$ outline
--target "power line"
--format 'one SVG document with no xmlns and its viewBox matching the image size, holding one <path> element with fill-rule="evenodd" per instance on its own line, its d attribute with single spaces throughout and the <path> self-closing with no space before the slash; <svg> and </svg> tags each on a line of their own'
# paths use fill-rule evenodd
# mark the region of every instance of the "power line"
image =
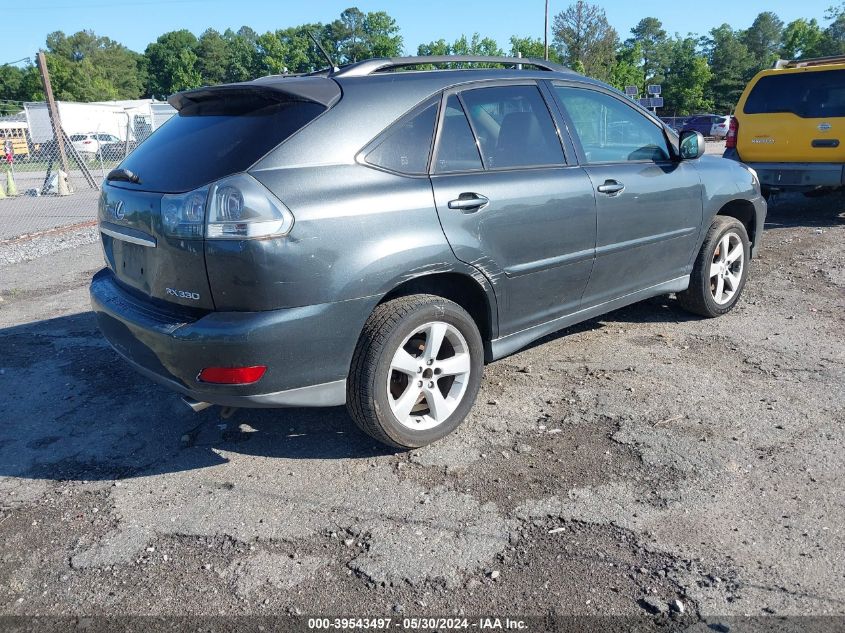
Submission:
<svg viewBox="0 0 845 633">
<path fill-rule="evenodd" d="M 32 63 L 32 59 L 29 57 L 25 57 L 11 62 L 3 63 L 5 64 L 0 64 L 0 66 L 7 66 L 17 64 L 23 62 L 27 62 Z"/>
</svg>

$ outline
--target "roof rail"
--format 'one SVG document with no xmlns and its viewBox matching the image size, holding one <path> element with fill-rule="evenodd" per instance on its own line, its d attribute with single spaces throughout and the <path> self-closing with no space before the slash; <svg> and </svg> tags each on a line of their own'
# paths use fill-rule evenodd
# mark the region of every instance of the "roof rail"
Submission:
<svg viewBox="0 0 845 633">
<path fill-rule="evenodd" d="M 332 73 L 331 76 L 338 77 L 354 77 L 367 76 L 380 71 L 399 68 L 435 64 L 458 63 L 483 63 L 509 65 L 519 68 L 523 66 L 532 66 L 544 71 L 561 72 L 574 72 L 569 69 L 553 62 L 531 58 L 521 58 L 490 56 L 466 55 L 429 56 L 378 58 L 365 60 L 345 66 Z"/>
<path fill-rule="evenodd" d="M 773 66 L 774 69 L 795 68 L 824 65 L 828 64 L 841 63 L 845 64 L 845 55 L 844 55 L 792 60 L 777 60 Z"/>
</svg>

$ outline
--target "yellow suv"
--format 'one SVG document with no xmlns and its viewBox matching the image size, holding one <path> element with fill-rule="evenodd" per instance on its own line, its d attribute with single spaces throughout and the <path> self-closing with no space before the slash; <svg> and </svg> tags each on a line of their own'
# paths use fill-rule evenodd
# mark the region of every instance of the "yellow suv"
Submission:
<svg viewBox="0 0 845 633">
<path fill-rule="evenodd" d="M 745 163 L 757 171 L 764 194 L 781 191 L 821 192 L 835 190 L 845 185 L 845 56 L 794 61 L 778 61 L 772 69 L 762 70 L 749 82 L 740 99 L 727 136 L 725 157 Z"/>
</svg>

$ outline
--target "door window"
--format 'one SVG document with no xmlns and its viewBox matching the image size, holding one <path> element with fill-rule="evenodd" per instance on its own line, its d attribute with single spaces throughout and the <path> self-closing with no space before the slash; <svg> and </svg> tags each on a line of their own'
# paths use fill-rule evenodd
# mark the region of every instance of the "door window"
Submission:
<svg viewBox="0 0 845 633">
<path fill-rule="evenodd" d="M 588 163 L 609 163 L 633 161 L 664 161 L 671 158 L 662 129 L 644 115 L 615 97 L 593 90 L 555 86 L 555 90 L 571 120 L 580 141 Z"/>
<path fill-rule="evenodd" d="M 434 168 L 435 173 L 443 173 L 478 170 L 482 169 L 482 164 L 474 137 L 460 102 L 454 94 L 447 99 Z"/>
<path fill-rule="evenodd" d="M 463 92 L 461 96 L 466 107 L 479 143 L 486 169 L 528 167 L 565 164 L 564 155 L 553 121 L 537 86 L 516 85 L 476 89 Z"/>
</svg>

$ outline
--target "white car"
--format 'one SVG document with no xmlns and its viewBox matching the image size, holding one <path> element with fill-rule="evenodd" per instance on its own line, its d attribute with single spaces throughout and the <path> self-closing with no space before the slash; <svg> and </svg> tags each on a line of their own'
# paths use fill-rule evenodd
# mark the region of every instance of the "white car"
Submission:
<svg viewBox="0 0 845 633">
<path fill-rule="evenodd" d="M 73 146 L 82 156 L 92 157 L 96 156 L 101 149 L 105 152 L 107 146 L 121 143 L 120 139 L 114 135 L 102 133 L 88 133 L 84 134 L 74 134 L 69 137 Z"/>
<path fill-rule="evenodd" d="M 714 122 L 712 126 L 710 136 L 720 140 L 725 138 L 728 133 L 732 116 L 728 115 L 723 117 L 718 117 Z"/>
</svg>

